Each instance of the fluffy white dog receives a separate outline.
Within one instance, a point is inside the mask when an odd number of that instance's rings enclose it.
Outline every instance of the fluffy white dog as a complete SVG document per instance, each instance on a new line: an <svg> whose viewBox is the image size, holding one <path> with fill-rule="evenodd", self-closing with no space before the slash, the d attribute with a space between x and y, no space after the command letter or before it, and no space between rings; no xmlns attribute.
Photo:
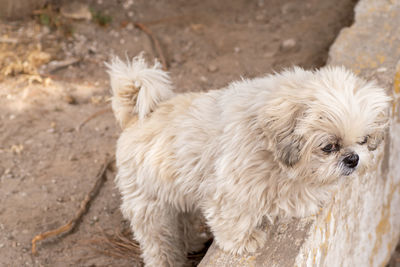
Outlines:
<svg viewBox="0 0 400 267"><path fill-rule="evenodd" d="M123 130L118 142L116 155L118 171L116 182L122 196L122 214L130 221L135 237L141 245L143 260L147 266L185 266L187 253L200 248L204 240L195 230L197 213L203 215L219 247L231 253L253 252L265 243L266 235L259 227L264 217L272 220L278 216L287 217L300 217L315 214L323 203L329 199L340 177L349 175L357 170L365 171L370 164L373 152L382 141L388 120L387 112L390 99L382 88L371 82L364 81L341 67L326 67L316 71L307 71L297 67L280 73L250 80L245 79L231 84L224 89L198 93L174 94L168 73L161 70L159 62L150 68L142 57L139 56L126 63L115 57L108 66L113 94L112 105L115 115Z"/></svg>

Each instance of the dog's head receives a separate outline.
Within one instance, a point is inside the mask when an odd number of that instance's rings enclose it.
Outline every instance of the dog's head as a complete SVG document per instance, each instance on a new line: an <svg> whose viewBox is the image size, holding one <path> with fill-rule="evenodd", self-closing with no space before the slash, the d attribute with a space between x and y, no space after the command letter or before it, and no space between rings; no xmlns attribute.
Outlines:
<svg viewBox="0 0 400 267"><path fill-rule="evenodd" d="M273 96L268 104L261 112L259 118L263 125L264 130L271 141L270 145L276 159L283 168L288 168L295 172L297 177L313 177L322 182L340 177L349 175L358 169L365 169L370 163L372 152L376 149L383 139L388 122L388 107L390 99L382 88L378 87L374 82L366 82L343 68L335 67L327 67L315 72L305 71L299 68L284 72L276 77L277 87L277 97Z"/></svg>

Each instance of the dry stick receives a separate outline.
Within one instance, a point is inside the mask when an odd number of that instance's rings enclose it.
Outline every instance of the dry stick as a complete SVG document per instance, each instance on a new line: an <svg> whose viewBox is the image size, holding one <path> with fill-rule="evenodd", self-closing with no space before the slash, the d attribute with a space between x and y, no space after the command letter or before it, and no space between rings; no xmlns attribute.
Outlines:
<svg viewBox="0 0 400 267"><path fill-rule="evenodd" d="M151 39L154 44L156 51L161 61L163 68L163 70L167 70L168 69L167 62L161 48L160 44L152 32L148 27L141 23L134 23L134 26L138 28L147 34Z"/></svg>
<svg viewBox="0 0 400 267"><path fill-rule="evenodd" d="M114 156L107 159L103 164L96 177L96 181L94 185L90 191L85 197L81 203L79 209L73 218L69 222L62 226L56 229L45 232L35 236L32 240L32 254L36 255L37 251L36 250L36 242L65 233L71 232L77 225L81 218L87 211L90 203L98 193L104 183L106 179L106 171L114 160Z"/></svg>
<svg viewBox="0 0 400 267"><path fill-rule="evenodd" d="M79 130L88 122L96 117L105 113L112 110L110 109L112 108L108 107L106 108L105 108L94 113L88 117L77 126L76 129L77 131L81 131Z"/></svg>

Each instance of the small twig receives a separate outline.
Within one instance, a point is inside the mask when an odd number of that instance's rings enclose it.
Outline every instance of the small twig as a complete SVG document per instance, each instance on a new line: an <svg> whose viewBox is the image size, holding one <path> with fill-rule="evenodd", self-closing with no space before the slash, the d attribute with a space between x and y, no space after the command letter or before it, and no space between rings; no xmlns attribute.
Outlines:
<svg viewBox="0 0 400 267"><path fill-rule="evenodd" d="M152 32L148 27L141 23L134 23L134 26L138 28L147 34L151 39L154 44L156 51L160 59L164 70L167 70L168 68L167 62L165 57L162 51L160 44Z"/></svg>
<svg viewBox="0 0 400 267"><path fill-rule="evenodd" d="M88 117L83 121L76 127L76 131L80 131L81 128L88 122L96 117L105 113L112 110L110 109L112 108L108 107L103 109L102 109L94 113Z"/></svg>
<svg viewBox="0 0 400 267"><path fill-rule="evenodd" d="M73 218L69 222L62 226L56 229L45 232L35 236L32 240L32 254L36 255L37 252L36 247L36 242L65 233L71 232L77 225L82 217L87 211L90 203L99 192L106 179L106 171L114 160L114 156L108 158L101 167L96 177L96 180L94 185L90 191L85 197L81 203L79 209Z"/></svg>
<svg viewBox="0 0 400 267"><path fill-rule="evenodd" d="M176 22L181 23L185 21L185 20L187 21L196 17L196 14L194 13L186 13L185 15L181 15L165 17L160 19L153 20L147 21L146 20L145 25L149 26L153 26L155 25L172 23Z"/></svg>

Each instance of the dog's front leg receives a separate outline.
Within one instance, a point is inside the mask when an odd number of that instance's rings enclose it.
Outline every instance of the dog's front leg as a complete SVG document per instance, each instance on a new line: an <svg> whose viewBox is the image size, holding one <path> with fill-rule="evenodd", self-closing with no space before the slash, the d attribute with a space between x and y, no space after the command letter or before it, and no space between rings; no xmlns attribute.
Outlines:
<svg viewBox="0 0 400 267"><path fill-rule="evenodd" d="M130 219L132 229L136 240L139 241L143 259L146 267L175 267L186 266L186 253L183 242L181 229L179 225L179 213L167 204L161 202L143 198L142 197L124 200L122 204L122 210L125 216Z"/></svg>
<svg viewBox="0 0 400 267"><path fill-rule="evenodd" d="M201 219L201 214L197 211L191 211L193 212L180 213L180 221L182 229L181 231L183 234L183 242L185 247L185 251L189 253L198 252L205 248L205 243L211 238L208 234L204 232L200 232L200 228L203 227L201 223L205 221Z"/></svg>
<svg viewBox="0 0 400 267"><path fill-rule="evenodd" d="M241 205L237 203L231 203L220 206L215 202L214 203L208 206L208 207L205 211L207 222L210 227L218 246L225 251L235 254L250 253L254 252L265 244L266 240L266 233L258 228L262 222L262 218L259 211L253 211L246 205Z"/></svg>

